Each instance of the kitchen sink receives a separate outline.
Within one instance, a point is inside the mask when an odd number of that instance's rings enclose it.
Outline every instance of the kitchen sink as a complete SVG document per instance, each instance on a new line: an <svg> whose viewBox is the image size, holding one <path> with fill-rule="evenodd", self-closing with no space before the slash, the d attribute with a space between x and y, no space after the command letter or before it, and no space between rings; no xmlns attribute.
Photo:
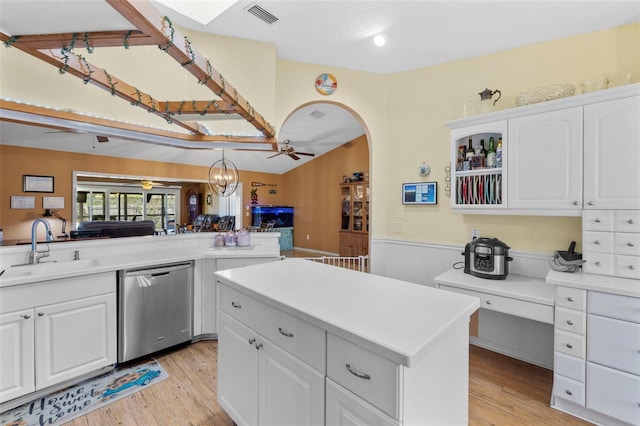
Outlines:
<svg viewBox="0 0 640 426"><path fill-rule="evenodd" d="M71 272L101 266L100 262L96 259L80 259L82 260L60 261L51 261L34 264L16 265L6 269L5 273L1 276L4 278L16 278L28 276L51 274L66 272Z"/></svg>

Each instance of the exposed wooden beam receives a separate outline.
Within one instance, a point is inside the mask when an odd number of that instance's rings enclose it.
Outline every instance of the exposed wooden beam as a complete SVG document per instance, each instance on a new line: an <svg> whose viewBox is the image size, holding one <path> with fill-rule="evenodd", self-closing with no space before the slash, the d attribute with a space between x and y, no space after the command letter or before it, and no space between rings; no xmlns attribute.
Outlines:
<svg viewBox="0 0 640 426"><path fill-rule="evenodd" d="M249 103L229 82L225 80L219 72L213 68L209 61L193 48L186 37L173 27L168 18L162 17L154 7L147 0L138 0L134 2L127 0L106 0L112 7L142 32L150 36L164 50L202 83L218 96L236 108L238 113L266 136L272 138L275 134L275 130Z"/></svg>
<svg viewBox="0 0 640 426"><path fill-rule="evenodd" d="M238 150L234 145L243 144L256 144L256 149L247 148L241 150L256 151L278 151L277 139L258 136L204 135L195 135L165 130L104 118L80 114L68 111L59 110L0 99L0 121L4 121L70 131L86 131L116 138L144 141L157 136L168 139L186 142L216 142L225 143L224 149ZM266 149L257 149L263 145ZM123 136L124 131L128 136Z"/></svg>
<svg viewBox="0 0 640 426"><path fill-rule="evenodd" d="M87 48L87 41L90 48L107 47L121 47L151 45L156 44L152 38L138 30L132 30L130 31L111 31L80 33L69 33L37 35L23 35L15 38L15 45L20 45L30 49L60 49L64 47Z"/></svg>
<svg viewBox="0 0 640 426"><path fill-rule="evenodd" d="M164 101L159 103L159 109L163 111L168 111L173 114L181 115L182 114L194 114L207 115L212 114L216 115L225 114L238 114L238 112L234 106L223 100L199 101Z"/></svg>

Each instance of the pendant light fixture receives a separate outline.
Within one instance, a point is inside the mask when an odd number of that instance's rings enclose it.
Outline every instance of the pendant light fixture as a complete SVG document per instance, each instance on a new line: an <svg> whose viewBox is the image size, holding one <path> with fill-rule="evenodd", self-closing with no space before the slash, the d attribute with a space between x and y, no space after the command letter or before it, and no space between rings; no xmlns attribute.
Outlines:
<svg viewBox="0 0 640 426"><path fill-rule="evenodd" d="M210 166L209 173L209 186L214 193L221 197L228 197L234 193L237 188L239 181L239 176L237 168L233 162L226 160L223 151L222 154L222 159L215 162Z"/></svg>

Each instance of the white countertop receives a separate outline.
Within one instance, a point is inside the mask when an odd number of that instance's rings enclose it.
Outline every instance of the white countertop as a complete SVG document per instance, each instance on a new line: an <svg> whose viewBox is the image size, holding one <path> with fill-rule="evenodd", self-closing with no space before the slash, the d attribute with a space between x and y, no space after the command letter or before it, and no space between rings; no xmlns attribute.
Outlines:
<svg viewBox="0 0 640 426"><path fill-rule="evenodd" d="M65 243L61 246L51 245L51 256L42 259L40 264L16 266L12 265L25 263L31 246L6 247L2 249L2 256L14 255L11 260L2 267L5 271L0 277L0 288L17 285L120 270L138 268L169 263L210 258L279 258L279 247L271 244L257 244L246 247L231 246L215 247L202 247L195 243L194 238L204 238L194 233L193 237L186 235L164 237L135 237ZM79 249L81 261L73 261L70 249ZM58 256L57 251L63 247L65 254Z"/></svg>
<svg viewBox="0 0 640 426"><path fill-rule="evenodd" d="M640 280L625 278L601 275L579 272L575 273L559 272L551 270L546 277L546 282L549 284L559 285L588 290L605 292L634 297L640 297Z"/></svg>
<svg viewBox="0 0 640 426"><path fill-rule="evenodd" d="M369 349L395 362L409 367L415 364L438 343L439 338L462 321L468 322L470 316L479 306L479 298L444 291L420 285L300 259L287 260L216 272L223 282L238 290L301 318L326 330Z"/></svg>
<svg viewBox="0 0 640 426"><path fill-rule="evenodd" d="M500 296L508 297L535 303L554 306L554 287L547 284L542 279L511 274L508 275L506 279L502 280L485 279L464 273L462 269L451 269L434 278L435 283L453 286Z"/></svg>

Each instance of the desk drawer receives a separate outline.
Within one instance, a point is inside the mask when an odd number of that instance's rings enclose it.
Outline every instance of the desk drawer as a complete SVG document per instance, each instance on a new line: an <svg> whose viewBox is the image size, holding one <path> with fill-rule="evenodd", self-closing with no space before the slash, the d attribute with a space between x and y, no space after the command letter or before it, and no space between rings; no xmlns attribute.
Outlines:
<svg viewBox="0 0 640 426"><path fill-rule="evenodd" d="M592 291L589 294L589 313L622 320L629 321L636 323L640 323L640 298Z"/></svg>
<svg viewBox="0 0 640 426"><path fill-rule="evenodd" d="M564 376L582 383L585 383L585 360L558 352L554 352L554 374Z"/></svg>
<svg viewBox="0 0 640 426"><path fill-rule="evenodd" d="M294 316L260 301L250 296L221 284L220 289L220 308L236 319L242 322L286 351L297 357L320 372L325 372L326 339L324 330Z"/></svg>
<svg viewBox="0 0 640 426"><path fill-rule="evenodd" d="M553 392L554 396L568 400L580 405L585 406L585 384L565 377L554 374Z"/></svg>
<svg viewBox="0 0 640 426"><path fill-rule="evenodd" d="M554 345L555 351L560 352L583 359L585 358L586 347L585 342L585 337L574 333L570 333L559 330L556 330L554 334Z"/></svg>
<svg viewBox="0 0 640 426"><path fill-rule="evenodd" d="M584 311L586 310L587 293L586 290L568 287L556 286L555 305L557 306Z"/></svg>
<svg viewBox="0 0 640 426"><path fill-rule="evenodd" d="M640 233L640 210L618 210L614 211L613 222L613 230L617 232L629 232Z"/></svg>
<svg viewBox="0 0 640 426"><path fill-rule="evenodd" d="M603 232L583 231L583 250L585 251L601 253L609 253L613 252L613 233L607 232Z"/></svg>
<svg viewBox="0 0 640 426"><path fill-rule="evenodd" d="M613 228L613 210L583 210L583 217L582 221L583 229L587 231L611 231Z"/></svg>
<svg viewBox="0 0 640 426"><path fill-rule="evenodd" d="M598 253L590 252L583 253L583 259L586 261L583 265L583 269L585 273L597 274L604 275L613 275L614 269L614 258L613 254Z"/></svg>
<svg viewBox="0 0 640 426"><path fill-rule="evenodd" d="M615 255L614 260L614 270L615 276L634 279L640 279L640 256Z"/></svg>
<svg viewBox="0 0 640 426"><path fill-rule="evenodd" d="M468 295L476 297L480 299L480 308L491 310L537 321L550 324L554 324L554 311L552 306L501 296L459 288L447 285L440 285L440 289Z"/></svg>
<svg viewBox="0 0 640 426"><path fill-rule="evenodd" d="M332 334L327 333L327 376L395 419L400 419L401 383L401 366L368 350Z"/></svg>
<svg viewBox="0 0 640 426"><path fill-rule="evenodd" d="M637 324L589 314L588 319L589 332L587 358L590 361L640 376L640 324Z"/></svg>
<svg viewBox="0 0 640 426"><path fill-rule="evenodd" d="M614 233L614 248L613 252L616 254L636 256L640 256L640 233Z"/></svg>
<svg viewBox="0 0 640 426"><path fill-rule="evenodd" d="M557 307L555 311L555 325L556 329L559 329L582 335L585 335L586 331L586 316L585 312L581 311Z"/></svg>
<svg viewBox="0 0 640 426"><path fill-rule="evenodd" d="M590 363L587 363L587 407L615 418L636 425L640 424L640 377Z"/></svg>

